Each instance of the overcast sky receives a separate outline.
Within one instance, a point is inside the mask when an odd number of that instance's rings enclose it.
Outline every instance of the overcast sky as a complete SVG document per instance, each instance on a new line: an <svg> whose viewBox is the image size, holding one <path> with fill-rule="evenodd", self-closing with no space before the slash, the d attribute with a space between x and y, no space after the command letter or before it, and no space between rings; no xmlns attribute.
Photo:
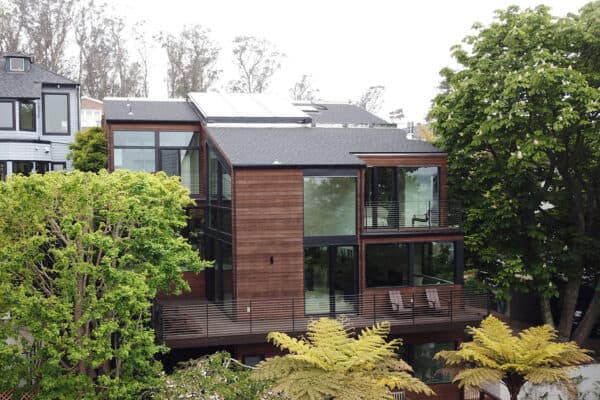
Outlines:
<svg viewBox="0 0 600 400"><path fill-rule="evenodd" d="M145 20L150 33L162 30L177 32L185 24L199 23L210 29L213 37L222 47L219 65L225 70L220 82L221 88L237 74L231 60L231 40L238 35L252 35L266 38L287 55L273 79L268 92L288 98L290 87L304 74L310 74L321 98L326 100L345 101L358 99L365 89L373 85L384 85L386 89L385 101L379 115L387 119L390 111L403 107L407 121L420 122L424 120L439 82L439 72L442 67L454 65L450 56L450 47L458 43L468 34L473 23L477 21L486 24L492 20L494 10L516 4L522 8L535 7L541 1L525 0L394 0L300 0L210 0L107 0L133 24L136 20ZM150 80L150 97L166 97L166 57L159 48L153 50ZM546 0L542 3L550 6L554 15L562 15L579 10L588 0Z"/></svg>

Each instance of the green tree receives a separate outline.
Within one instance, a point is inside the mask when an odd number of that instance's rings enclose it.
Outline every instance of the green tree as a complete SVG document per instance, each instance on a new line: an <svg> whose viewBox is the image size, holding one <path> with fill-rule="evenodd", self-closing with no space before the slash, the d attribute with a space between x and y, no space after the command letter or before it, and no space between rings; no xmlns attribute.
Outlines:
<svg viewBox="0 0 600 400"><path fill-rule="evenodd" d="M514 289L531 290L540 295L542 312L547 323L554 325L549 298L558 295L557 280L567 279L558 327L561 338L569 339L578 292L584 276L600 290L597 265L600 260L599 200L600 154L599 130L600 108L600 77L598 21L600 2L594 2L583 8L580 14L561 18L552 17L545 5L523 11L515 6L497 12L495 21L487 27L475 25L476 34L465 38L468 49L456 45L453 55L461 67L458 71L442 70L445 90L435 98L431 114L434 132L441 137L437 144L448 153L450 197L462 201L466 208L465 242L473 264L492 273L494 284L505 297ZM585 314L589 321L596 319L600 313L599 295ZM574 334L579 344L588 336L591 328L589 324Z"/></svg>
<svg viewBox="0 0 600 400"><path fill-rule="evenodd" d="M76 133L74 141L68 145L70 150L67 159L73 160L73 167L81 171L97 172L107 167L107 141L101 128L93 127Z"/></svg>
<svg viewBox="0 0 600 400"><path fill-rule="evenodd" d="M219 352L201 359L191 360L181 364L172 375L162 375L160 387L152 396L157 400L174 400L184 398L192 398L198 400L211 400L217 398L223 400L257 400L278 399L282 398L268 392L270 382L251 379L251 369L239 363L226 352Z"/></svg>
<svg viewBox="0 0 600 400"><path fill-rule="evenodd" d="M82 399L137 399L142 391L156 382L160 368L153 356L164 349L154 343L154 332L150 325L151 303L158 291L178 293L189 288L182 276L182 267L197 271L206 265L179 232L186 224L185 206L191 204L188 192L177 180L162 173L152 174L123 171L93 173L77 172L37 174L28 177L16 176L0 184L0 311L10 313L10 318L0 321L0 369L13 374L0 374L0 390L15 387L15 375L27 386L40 389L39 399L77 398Z"/></svg>
<svg viewBox="0 0 600 400"><path fill-rule="evenodd" d="M387 322L377 324L372 328L366 328L354 339L350 328L342 321L325 318L321 318L308 324L307 338L295 339L283 333L271 332L267 338L282 350L291 353L285 356L276 356L261 362L255 371L256 378L276 381L273 390L282 392L292 400L336 399L357 400L372 400L391 399L391 389L403 390L430 395L434 393L427 385L411 375L412 369L407 363L397 357L396 351L400 345L398 338L387 342L390 326Z"/></svg>
<svg viewBox="0 0 600 400"><path fill-rule="evenodd" d="M448 370L456 373L453 381L459 383L459 387L474 387L478 388L487 383L494 383L502 379L508 389L512 400L516 400L523 385L527 382L534 384L558 384L567 388L571 394L577 391L568 373L577 365L593 361L586 350L582 350L573 342L557 342L557 332L549 325L528 328L515 337L507 325L493 316L488 316L481 324L480 328L469 327L468 331L473 337L473 341L462 343L458 351L441 351L433 358L444 360Z"/></svg>

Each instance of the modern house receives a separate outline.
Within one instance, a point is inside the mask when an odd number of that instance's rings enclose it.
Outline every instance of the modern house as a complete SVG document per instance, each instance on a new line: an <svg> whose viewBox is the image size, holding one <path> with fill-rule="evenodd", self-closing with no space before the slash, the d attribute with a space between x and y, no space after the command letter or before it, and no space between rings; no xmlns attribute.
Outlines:
<svg viewBox="0 0 600 400"><path fill-rule="evenodd" d="M88 96L81 96L81 108L80 115L81 129L84 130L93 127L100 127L102 122L103 106L103 102L100 100L92 98Z"/></svg>
<svg viewBox="0 0 600 400"><path fill-rule="evenodd" d="M312 317L344 315L357 329L383 321L391 322L392 336L404 339L402 355L413 365L416 375L431 385L442 399L460 399L460 390L437 372L439 366L431 357L441 349L455 348L462 340L466 324L477 324L487 312L487 296L463 287L463 233L460 227L460 209L447 200L446 154L425 142L407 140L405 131L389 127L368 127L376 116L331 113L321 127L316 120L329 112L327 103L313 106L316 111L261 95L223 95L215 93L190 93L187 99L160 101L144 99L104 99L104 125L109 142L109 168L168 172L180 176L197 205L189 210L188 237L206 259L215 260L214 267L199 274L185 272L192 291L182 296L159 296L153 313L158 339L173 349L170 355L172 363L224 347L249 365L278 351L265 341L268 331L282 331L301 336ZM408 393L409 400L421 398Z"/></svg>
<svg viewBox="0 0 600 400"><path fill-rule="evenodd" d="M33 171L40 173L67 168L67 160L68 146L79 129L79 84L37 65L31 57L18 53L11 53L0 56L0 180L13 173L29 174Z"/></svg>

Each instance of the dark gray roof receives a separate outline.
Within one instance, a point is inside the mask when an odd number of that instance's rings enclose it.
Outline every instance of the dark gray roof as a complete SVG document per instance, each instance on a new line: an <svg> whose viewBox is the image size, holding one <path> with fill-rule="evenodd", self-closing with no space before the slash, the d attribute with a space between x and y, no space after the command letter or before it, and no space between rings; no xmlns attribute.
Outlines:
<svg viewBox="0 0 600 400"><path fill-rule="evenodd" d="M182 99L155 100L143 99L109 98L104 98L103 102L105 117L107 121L140 121L173 122L199 122L200 118L191 104Z"/></svg>
<svg viewBox="0 0 600 400"><path fill-rule="evenodd" d="M6 61L6 57L2 56L0 59L0 97L11 98L37 98L41 97L41 88L43 84L52 84L77 85L77 82L50 71L34 63L32 63L29 71L23 72L9 72L5 66ZM22 57L23 55L12 54L12 56L17 56Z"/></svg>
<svg viewBox="0 0 600 400"><path fill-rule="evenodd" d="M365 165L354 153L444 153L426 142L406 139L406 131L399 129L371 128L271 127L267 128L237 127L233 128L208 126L209 136L224 153L234 166L324 166Z"/></svg>
<svg viewBox="0 0 600 400"><path fill-rule="evenodd" d="M390 123L379 117L367 111L362 108L352 104L338 103L317 103L296 102L295 104L307 114L312 117L314 123L319 124L332 124L377 125L390 125Z"/></svg>

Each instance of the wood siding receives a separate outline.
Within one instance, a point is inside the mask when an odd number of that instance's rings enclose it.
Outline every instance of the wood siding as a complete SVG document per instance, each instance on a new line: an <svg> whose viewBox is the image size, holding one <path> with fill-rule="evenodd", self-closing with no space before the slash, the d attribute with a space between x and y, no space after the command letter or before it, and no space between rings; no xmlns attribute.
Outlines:
<svg viewBox="0 0 600 400"><path fill-rule="evenodd" d="M182 277L186 280L190 287L190 292L184 292L179 295L167 295L163 293L159 293L157 296L157 300L163 300L170 301L175 300L198 299L206 299L205 282L205 272L201 272L197 273L193 272L184 272Z"/></svg>
<svg viewBox="0 0 600 400"><path fill-rule="evenodd" d="M234 239L235 279L236 283L235 298L239 299L270 298L303 298L303 171L298 169L282 170L244 170L235 170L234 181L235 190L234 207Z"/></svg>

